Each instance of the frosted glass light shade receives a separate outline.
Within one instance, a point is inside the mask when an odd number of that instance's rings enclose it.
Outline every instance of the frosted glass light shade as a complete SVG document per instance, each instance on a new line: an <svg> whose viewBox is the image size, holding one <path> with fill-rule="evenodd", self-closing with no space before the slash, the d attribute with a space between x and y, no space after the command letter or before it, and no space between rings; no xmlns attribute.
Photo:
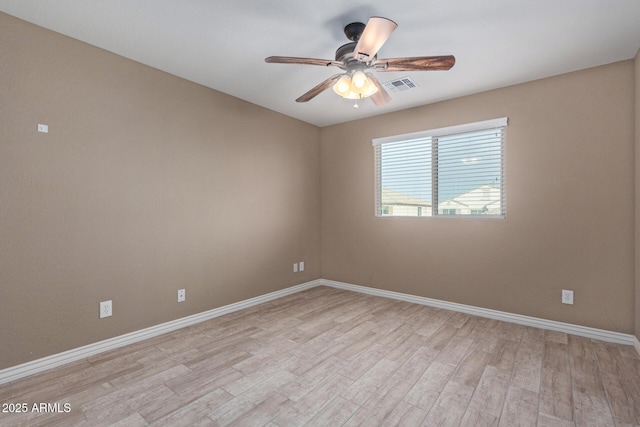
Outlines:
<svg viewBox="0 0 640 427"><path fill-rule="evenodd" d="M333 87L334 92L339 95L343 97L345 97L350 91L351 86L352 84L352 80L349 76L345 74L337 81Z"/></svg>

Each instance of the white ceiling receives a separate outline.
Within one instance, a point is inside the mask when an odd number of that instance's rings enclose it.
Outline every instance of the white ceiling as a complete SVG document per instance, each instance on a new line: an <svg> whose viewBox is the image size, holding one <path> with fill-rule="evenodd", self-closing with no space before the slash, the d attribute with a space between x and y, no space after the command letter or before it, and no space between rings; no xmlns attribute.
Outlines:
<svg viewBox="0 0 640 427"><path fill-rule="evenodd" d="M323 126L371 116L618 61L633 58L640 47L640 0L413 0L180 0L0 0L1 11L167 72L318 126ZM343 100L329 89L307 103L296 103L295 99L317 84L341 70L331 67L265 63L264 58L271 55L294 56L334 59L335 49L348 42L342 28L350 22L366 22L370 16L383 16L395 21L399 26L378 54L379 58L412 56L455 55L457 64L449 71L378 73L380 82L410 76L420 87L407 92L392 93L393 101L382 107L375 107L370 100L362 101L358 110L352 107L353 101Z"/></svg>

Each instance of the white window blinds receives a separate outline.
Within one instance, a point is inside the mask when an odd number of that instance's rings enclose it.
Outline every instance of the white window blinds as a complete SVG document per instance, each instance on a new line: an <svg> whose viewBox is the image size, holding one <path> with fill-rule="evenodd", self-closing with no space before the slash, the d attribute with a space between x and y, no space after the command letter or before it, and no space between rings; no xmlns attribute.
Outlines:
<svg viewBox="0 0 640 427"><path fill-rule="evenodd" d="M507 118L492 120L391 137L374 139L376 170L376 216L463 216L505 218L506 204L504 188L504 136Z"/></svg>

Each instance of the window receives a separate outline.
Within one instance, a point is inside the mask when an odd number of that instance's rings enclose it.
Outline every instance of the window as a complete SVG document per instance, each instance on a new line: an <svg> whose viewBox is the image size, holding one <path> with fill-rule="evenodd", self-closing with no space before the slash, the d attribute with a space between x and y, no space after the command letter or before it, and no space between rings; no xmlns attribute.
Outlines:
<svg viewBox="0 0 640 427"><path fill-rule="evenodd" d="M480 122L391 137L374 139L376 178L376 216L440 216L505 218L504 165L504 133L508 118L502 118Z"/></svg>

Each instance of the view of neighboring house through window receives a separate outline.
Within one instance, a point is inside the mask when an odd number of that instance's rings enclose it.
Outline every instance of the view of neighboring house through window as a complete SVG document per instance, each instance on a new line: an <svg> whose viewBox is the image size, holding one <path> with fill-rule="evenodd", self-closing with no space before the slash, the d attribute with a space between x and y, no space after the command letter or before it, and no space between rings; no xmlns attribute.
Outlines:
<svg viewBox="0 0 640 427"><path fill-rule="evenodd" d="M506 202L504 188L504 133L508 118L492 120L373 140L376 162L376 216L463 216L504 218Z"/></svg>

